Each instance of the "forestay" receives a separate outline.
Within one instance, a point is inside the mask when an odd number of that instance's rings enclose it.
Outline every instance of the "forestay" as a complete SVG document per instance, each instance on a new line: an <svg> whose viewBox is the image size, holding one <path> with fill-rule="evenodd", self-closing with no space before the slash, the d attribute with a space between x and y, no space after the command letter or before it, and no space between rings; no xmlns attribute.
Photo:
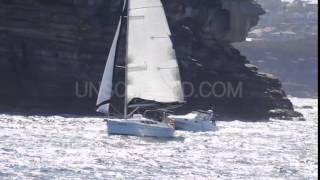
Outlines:
<svg viewBox="0 0 320 180"><path fill-rule="evenodd" d="M174 49L170 38L171 34L162 4L160 0L129 0L128 39L128 49L127 80L127 92L128 102L136 98L164 103L184 102L183 94L179 70Z"/></svg>

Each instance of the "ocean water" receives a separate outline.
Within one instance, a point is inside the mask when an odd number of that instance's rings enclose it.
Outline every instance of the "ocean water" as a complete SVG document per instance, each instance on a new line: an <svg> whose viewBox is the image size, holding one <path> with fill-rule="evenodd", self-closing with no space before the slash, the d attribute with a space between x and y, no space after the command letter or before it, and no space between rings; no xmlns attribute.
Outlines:
<svg viewBox="0 0 320 180"><path fill-rule="evenodd" d="M199 133L177 132L174 139L168 140L158 140L150 138L143 138L119 136L107 136L106 123L101 118L83 117L41 116L27 116L0 114L0 179L133 179L250 179L254 180L281 179L303 179L310 180L317 179L318 165L318 117L318 100L292 98L297 110L303 113L308 121L283 121L274 119L267 122L248 123L235 120L231 122L218 122L219 131L211 133Z"/></svg>

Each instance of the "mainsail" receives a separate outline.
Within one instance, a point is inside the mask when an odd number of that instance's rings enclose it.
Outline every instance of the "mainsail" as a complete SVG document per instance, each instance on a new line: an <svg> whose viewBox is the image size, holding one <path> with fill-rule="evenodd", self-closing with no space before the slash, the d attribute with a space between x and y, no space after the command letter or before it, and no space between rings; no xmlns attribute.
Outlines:
<svg viewBox="0 0 320 180"><path fill-rule="evenodd" d="M120 18L118 25L113 41L108 57L106 66L104 71L103 78L101 82L97 103L98 108L97 111L103 113L108 113L109 111L109 102L112 96L113 79L114 67L116 56L116 51L120 33L122 20Z"/></svg>
<svg viewBox="0 0 320 180"><path fill-rule="evenodd" d="M134 99L139 99L164 103L175 103L184 102L183 93L180 76L176 55L170 38L171 34L163 7L163 6L160 0L130 0L128 7L128 20L127 69L127 103Z"/></svg>

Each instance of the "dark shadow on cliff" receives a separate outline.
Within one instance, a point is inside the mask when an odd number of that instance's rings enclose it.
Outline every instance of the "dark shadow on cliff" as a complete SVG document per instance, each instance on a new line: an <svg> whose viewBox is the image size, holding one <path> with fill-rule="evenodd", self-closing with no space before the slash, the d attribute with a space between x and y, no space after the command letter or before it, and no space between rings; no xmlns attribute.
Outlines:
<svg viewBox="0 0 320 180"><path fill-rule="evenodd" d="M37 0L21 1L10 1L0 0L0 29L0 111L19 111L31 113L42 112L76 114L95 114L96 93L105 66L107 53L112 41L117 22L117 16L121 7L121 1L117 0L101 1L66 1L44 2ZM191 82L197 90L202 82L214 83L219 82L236 86L243 82L243 93L241 98L220 97L212 96L204 98L193 96L187 97L188 104L179 112L186 112L196 109L206 109L214 107L219 114L229 116L247 119L264 119L270 116L270 110L277 109L293 112L293 107L282 88L280 81L272 75L258 72L258 68L252 65L240 52L230 45L233 42L244 41L251 27L255 26L264 12L262 8L252 0L162 0L172 32L172 38L179 62L182 77L184 82ZM122 46L119 58L123 59L125 50ZM119 98L116 103L120 104Z"/></svg>

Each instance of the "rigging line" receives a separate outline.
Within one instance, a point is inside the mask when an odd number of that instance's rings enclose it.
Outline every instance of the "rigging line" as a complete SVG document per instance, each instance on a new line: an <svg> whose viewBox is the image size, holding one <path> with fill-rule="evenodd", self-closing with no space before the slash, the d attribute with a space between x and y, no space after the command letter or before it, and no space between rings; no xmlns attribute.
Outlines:
<svg viewBox="0 0 320 180"><path fill-rule="evenodd" d="M98 108L102 106L110 103L110 100L105 100L107 101L104 101L101 103L95 106Z"/></svg>
<svg viewBox="0 0 320 180"><path fill-rule="evenodd" d="M124 12L127 4L127 0L124 0L123 3L122 14Z"/></svg>
<svg viewBox="0 0 320 180"><path fill-rule="evenodd" d="M166 39L170 38L170 36L150 36L150 39Z"/></svg>
<svg viewBox="0 0 320 180"><path fill-rule="evenodd" d="M121 115L120 111L111 104L110 103L110 107L113 108L114 111L116 111L117 115Z"/></svg>
<svg viewBox="0 0 320 180"><path fill-rule="evenodd" d="M164 7L161 5L157 5L159 6L150 6L142 7L134 8L130 8L129 11L134 10L144 9L153 8L160 8Z"/></svg>

